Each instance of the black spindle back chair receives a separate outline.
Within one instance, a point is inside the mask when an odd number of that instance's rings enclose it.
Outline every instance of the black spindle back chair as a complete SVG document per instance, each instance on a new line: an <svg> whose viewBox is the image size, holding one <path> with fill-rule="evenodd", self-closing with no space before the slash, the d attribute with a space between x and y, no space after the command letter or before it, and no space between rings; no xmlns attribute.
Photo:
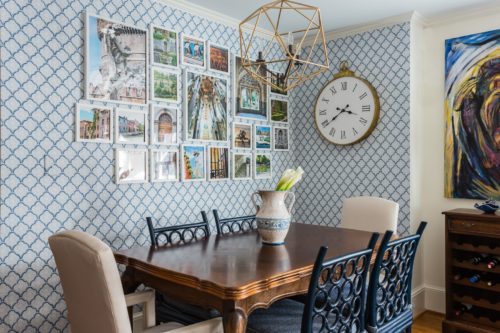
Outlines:
<svg viewBox="0 0 500 333"><path fill-rule="evenodd" d="M411 326L413 322L413 313L411 303L411 289L413 268L414 260L418 245L427 223L422 221L416 233L417 234L391 241L393 231L387 231L385 234L378 251L374 266L371 272L369 285L367 305L367 331L372 332L382 333L385 332L411 332Z"/></svg>
<svg viewBox="0 0 500 333"><path fill-rule="evenodd" d="M217 234L220 235L234 233L246 232L252 230L256 230L257 228L256 219L255 215L236 217L230 218L220 219L218 211L214 208L213 213L216 223L217 230Z"/></svg>
<svg viewBox="0 0 500 333"><path fill-rule="evenodd" d="M183 244L202 239L208 237L210 234L208 218L205 211L201 212L203 222L192 223L181 225L154 228L152 218L147 216L146 219L152 245L156 246L165 245L170 245Z"/></svg>
<svg viewBox="0 0 500 333"><path fill-rule="evenodd" d="M365 332L365 314L367 275L370 268L372 253L379 235L375 232L371 238L367 249L351 254L325 261L324 258L328 247L322 246L319 251L312 273L306 301L302 317L301 333L324 332Z"/></svg>

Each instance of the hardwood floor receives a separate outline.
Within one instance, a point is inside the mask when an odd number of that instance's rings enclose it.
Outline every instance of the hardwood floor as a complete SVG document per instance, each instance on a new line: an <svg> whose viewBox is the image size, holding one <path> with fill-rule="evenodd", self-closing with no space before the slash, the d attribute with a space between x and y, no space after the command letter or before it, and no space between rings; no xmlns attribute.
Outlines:
<svg viewBox="0 0 500 333"><path fill-rule="evenodd" d="M412 333L441 333L441 323L444 318L443 314L427 311L416 318L412 327Z"/></svg>

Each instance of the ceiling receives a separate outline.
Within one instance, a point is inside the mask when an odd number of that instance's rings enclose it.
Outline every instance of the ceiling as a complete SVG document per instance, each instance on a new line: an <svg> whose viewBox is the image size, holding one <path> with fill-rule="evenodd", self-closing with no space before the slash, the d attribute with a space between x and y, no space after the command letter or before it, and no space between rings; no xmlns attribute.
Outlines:
<svg viewBox="0 0 500 333"><path fill-rule="evenodd" d="M326 31L356 25L416 11L425 17L430 18L452 11L464 10L480 6L497 4L500 8L499 0L347 0L295 0L302 3L320 7L322 19ZM208 0L185 0L179 2L189 2L223 14L238 20L242 20L262 5L271 2L271 0ZM283 28L289 30L298 28L297 23L292 20L287 22L283 22Z"/></svg>

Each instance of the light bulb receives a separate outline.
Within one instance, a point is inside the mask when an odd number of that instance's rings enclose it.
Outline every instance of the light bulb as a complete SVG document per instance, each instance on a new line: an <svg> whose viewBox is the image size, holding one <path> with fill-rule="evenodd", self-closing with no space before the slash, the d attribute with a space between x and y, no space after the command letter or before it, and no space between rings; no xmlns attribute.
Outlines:
<svg viewBox="0 0 500 333"><path fill-rule="evenodd" d="M287 39L288 45L293 45L294 43L294 37L292 32L290 32L288 33L288 37Z"/></svg>

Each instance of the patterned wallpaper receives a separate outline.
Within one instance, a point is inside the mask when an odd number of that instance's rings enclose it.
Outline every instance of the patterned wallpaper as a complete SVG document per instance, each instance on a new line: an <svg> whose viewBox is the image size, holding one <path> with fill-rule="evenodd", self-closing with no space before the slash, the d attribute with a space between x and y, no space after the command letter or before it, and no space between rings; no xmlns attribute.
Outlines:
<svg viewBox="0 0 500 333"><path fill-rule="evenodd" d="M233 54L240 51L237 30L168 7L152 0L134 1L46 0L42 1L8 0L2 2L1 13L2 95L1 130L1 198L2 202L0 232L0 332L67 332L69 327L65 317L65 306L54 261L47 240L50 235L63 229L79 229L84 230L104 240L114 248L120 248L148 244L145 216L164 217L163 223L179 224L201 220L200 211L218 208L223 216L249 215L253 212L249 195L258 189L271 187L285 168L294 164L292 151L273 153L273 180L266 180L118 185L114 183L114 147L126 147L119 145L74 142L74 106L83 96L84 11L145 28L151 23L168 27L230 47Z"/></svg>
<svg viewBox="0 0 500 333"><path fill-rule="evenodd" d="M396 201L400 206L398 233L405 233L409 231L410 193L409 135L410 129L410 24L404 23L354 35L328 42L329 54L332 62L331 71L325 73L295 90L293 95L294 113L292 132L295 139L294 156L297 165L301 165L306 172L304 180L296 188L297 195L295 219L299 221L312 221L327 225L338 225L340 221L340 212L344 198L353 196L366 195L378 196ZM323 86L333 78L333 74L339 71L339 63L345 60L349 62L350 69L369 80L378 92L380 98L381 108L379 123L372 134L366 140L352 146L336 146L323 139L315 129L313 110L316 99Z"/></svg>

